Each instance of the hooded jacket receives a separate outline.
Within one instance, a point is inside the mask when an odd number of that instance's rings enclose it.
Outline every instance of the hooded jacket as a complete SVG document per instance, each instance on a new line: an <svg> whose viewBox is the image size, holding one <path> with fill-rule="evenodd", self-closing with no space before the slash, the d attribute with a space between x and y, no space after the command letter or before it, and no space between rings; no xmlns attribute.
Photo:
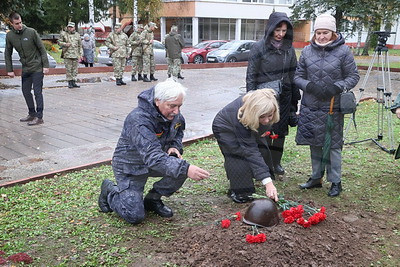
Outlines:
<svg viewBox="0 0 400 267"><path fill-rule="evenodd" d="M248 64L246 79L246 87L247 91L256 90L258 85L266 82L283 79L283 85L282 92L278 100L280 108L280 121L273 126L272 130L279 135L286 135L288 132L288 122L290 112L296 112L298 101L300 98L300 93L294 82L294 78L297 62L295 51L292 46L293 38L293 27L289 19L285 13L279 12L275 12L270 15L265 31L264 38L253 45L251 49ZM273 38L274 31L281 22L287 23L287 32L283 39L281 48L274 47L271 42Z"/></svg>
<svg viewBox="0 0 400 267"><path fill-rule="evenodd" d="M304 91L301 103L300 114L296 138L297 144L304 145L323 146L325 137L327 118L330 106L330 99L321 100L306 90L308 83L313 82L323 90L327 85L335 85L342 89L351 89L355 87L360 79L354 58L348 46L345 45L345 41L341 34L338 34L338 38L327 46L322 47L313 42L303 49L296 72L295 81L299 88ZM333 118L334 127L332 131L331 148L341 148L343 144L343 133L344 115L339 112L339 104L340 94L337 94L334 99Z"/></svg>
<svg viewBox="0 0 400 267"><path fill-rule="evenodd" d="M18 31L12 28L6 35L6 39L5 60L7 72L13 72L12 58L13 48L17 51L20 57L20 61L22 65L22 72L25 73L42 72L44 68L48 68L49 64L46 50L37 32L32 28L26 27L24 24L22 30Z"/></svg>
<svg viewBox="0 0 400 267"><path fill-rule="evenodd" d="M184 160L170 156L166 153L168 149L172 147L176 148L183 154L183 149L182 140L185 127L185 121L183 116L179 113L171 122L161 115L154 103L154 87L141 93L138 97L138 107L131 111L131 113L126 117L123 128L114 153L112 162L113 168L126 174L137 175L149 174L150 170L156 171L164 176L179 177L183 175L187 177L189 163Z"/></svg>
<svg viewBox="0 0 400 267"><path fill-rule="evenodd" d="M180 34L172 31L170 33L166 35L164 43L166 48L167 57L171 59L180 59L181 57L181 51L184 46L184 41Z"/></svg>

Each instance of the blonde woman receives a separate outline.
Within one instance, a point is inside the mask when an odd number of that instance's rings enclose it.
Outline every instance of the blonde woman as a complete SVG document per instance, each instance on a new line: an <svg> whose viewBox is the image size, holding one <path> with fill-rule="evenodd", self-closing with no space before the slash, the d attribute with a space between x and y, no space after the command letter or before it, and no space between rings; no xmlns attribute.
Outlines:
<svg viewBox="0 0 400 267"><path fill-rule="evenodd" d="M270 172L271 158L267 143L260 145L256 141L260 136L265 136L270 133L259 131L260 126L271 125L279 121L279 108L273 89L259 89L261 90L251 91L245 95L238 98L223 108L215 117L213 123L212 128L214 135L217 140L222 153L225 159L224 165L230 185L229 195L234 202L241 203L248 202L252 200L251 196L255 191L253 179L260 181L265 187L267 197L277 201L277 191L272 181L273 177Z"/></svg>

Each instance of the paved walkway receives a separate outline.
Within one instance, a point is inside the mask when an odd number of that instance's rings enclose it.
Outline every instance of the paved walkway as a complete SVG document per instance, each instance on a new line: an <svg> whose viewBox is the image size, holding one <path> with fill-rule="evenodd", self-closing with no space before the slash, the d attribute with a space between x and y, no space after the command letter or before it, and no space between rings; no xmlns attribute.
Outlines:
<svg viewBox="0 0 400 267"><path fill-rule="evenodd" d="M67 89L64 75L56 75L46 76L44 80L44 97L45 105L44 118L45 124L37 126L28 126L24 123L19 122L19 118L27 114L26 105L20 89L20 77L0 79L0 82L11 87L18 86L13 89L0 90L0 186L16 180L98 162L110 160L121 130L125 117L137 104L137 94L157 83L131 82L129 74L125 74L126 86L116 86L114 81L110 79L113 73L79 74L78 77L87 81L97 81L92 83L80 83L81 88ZM182 108L182 113L185 117L187 122L187 128L185 132L185 140L211 134L211 121L220 108L234 99L242 92L239 87L245 85L245 67L231 68L184 70L182 74L186 77L181 83L188 88L187 98ZM161 80L166 79L166 71L157 71L155 76Z"/></svg>
<svg viewBox="0 0 400 267"><path fill-rule="evenodd" d="M123 122L127 114L136 106L138 93L157 83L130 82L129 72L123 79L129 83L125 86L116 86L114 81L110 79L112 73L78 74L78 77L85 82L80 83L81 88L67 89L64 75L50 75L45 77L44 84L44 95L45 105L44 118L45 124L38 126L28 126L24 123L19 122L19 118L27 114L26 105L20 89L20 77L12 78L0 78L0 83L6 85L9 89L0 90L0 186L24 179L73 168L79 166L83 167L95 163L101 163L110 160L121 130ZM187 121L187 128L185 134L185 140L211 135L211 122L215 115L221 108L245 91L239 87L245 86L246 67L235 67L233 68L205 69L187 69L182 72L185 78L181 83L189 89L186 101L181 110ZM376 93L376 80L382 76L374 70L367 81L363 97L374 97ZM392 88L395 94L399 93L400 87L400 73L392 73ZM156 77L162 80L166 78L166 71L156 71ZM366 71L360 71L362 77L354 92L359 93L358 89L363 82Z"/></svg>

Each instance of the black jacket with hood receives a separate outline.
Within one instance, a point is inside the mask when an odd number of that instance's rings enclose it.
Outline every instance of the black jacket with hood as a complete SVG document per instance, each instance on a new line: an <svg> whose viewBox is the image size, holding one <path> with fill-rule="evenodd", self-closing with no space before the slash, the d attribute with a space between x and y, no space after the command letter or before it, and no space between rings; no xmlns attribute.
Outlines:
<svg viewBox="0 0 400 267"><path fill-rule="evenodd" d="M273 125L272 131L279 135L287 135L288 131L289 116L290 112L296 112L298 102L300 98L300 93L294 82L294 78L297 62L295 51L292 46L293 38L293 27L289 19L285 13L279 12L275 12L270 15L265 31L264 38L253 45L251 49L248 64L246 80L246 87L247 91L256 90L258 85L269 81L278 80L283 78L283 85L282 92L279 98L280 114L280 121ZM283 43L280 49L275 47L270 43L273 38L274 31L281 22L287 23L287 32L283 39Z"/></svg>

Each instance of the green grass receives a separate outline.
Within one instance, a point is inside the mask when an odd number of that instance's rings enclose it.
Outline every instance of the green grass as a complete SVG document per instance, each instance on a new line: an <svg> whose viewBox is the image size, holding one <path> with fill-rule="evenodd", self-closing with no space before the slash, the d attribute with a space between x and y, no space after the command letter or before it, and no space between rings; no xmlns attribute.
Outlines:
<svg viewBox="0 0 400 267"><path fill-rule="evenodd" d="M161 220L156 216L149 216L144 223L135 226L127 223L114 214L105 214L98 212L97 199L102 179L114 177L110 165L84 170L9 188L0 188L0 249L8 255L24 251L33 257L35 266L128 266L133 260L152 261L157 253L156 244L169 241L182 226L199 226L211 222L204 217L215 218L216 208L215 199L225 198L228 185L223 166L223 158L215 140L204 140L186 147L184 157L191 163L211 171L210 179L199 182L188 180L180 190L167 200L182 219L174 221ZM311 171L308 146L296 146L294 140L295 128L291 128L285 147L283 163L286 168L287 174L284 180L275 182L279 193L289 199L300 201L307 199L317 202L318 206L333 206L340 211L370 211L384 216L390 214L390 225L400 225L400 182L398 174L400 173L400 160L395 161L392 155L384 152L370 141L352 145L345 145L343 152L343 179L344 191L340 198L331 198L326 195L327 190L298 190L297 185L305 181ZM377 104L370 101L361 104L357 112L358 136L352 128L347 137L352 140L359 140L375 137L376 127L376 115L373 111ZM378 249L381 255L379 262L371 263L375 265L396 266L400 265L400 259L392 257L393 249L398 249L399 229L395 228L379 238ZM396 146L400 140L400 120L395 119L394 124ZM152 183L158 179L150 178L145 190L149 190ZM257 186L257 194L264 194L262 186ZM168 263L156 262L165 266L172 266ZM385 134L383 144L388 146ZM323 184L326 189L328 184Z"/></svg>

